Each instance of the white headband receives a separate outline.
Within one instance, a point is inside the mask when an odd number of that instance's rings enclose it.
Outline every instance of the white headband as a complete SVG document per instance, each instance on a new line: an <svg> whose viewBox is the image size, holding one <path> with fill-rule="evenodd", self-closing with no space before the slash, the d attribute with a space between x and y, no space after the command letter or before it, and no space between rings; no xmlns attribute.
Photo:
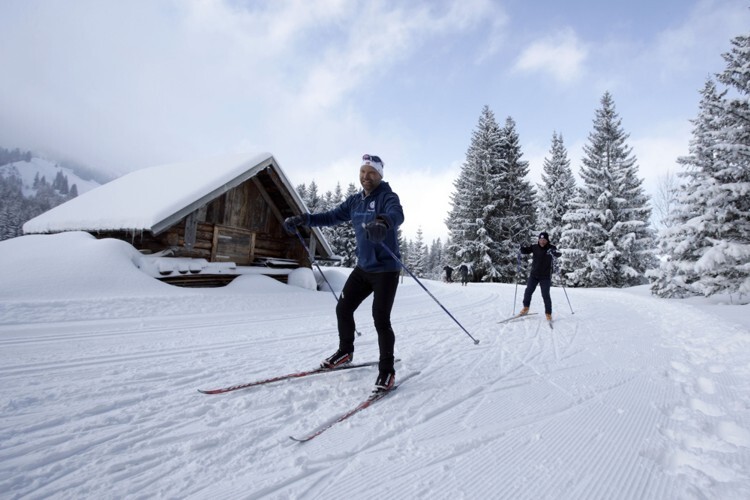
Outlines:
<svg viewBox="0 0 750 500"><path fill-rule="evenodd" d="M373 155L365 154L362 159L362 166L369 166L375 169L379 173L382 178L383 176L383 167L384 165L381 159L377 156Z"/></svg>

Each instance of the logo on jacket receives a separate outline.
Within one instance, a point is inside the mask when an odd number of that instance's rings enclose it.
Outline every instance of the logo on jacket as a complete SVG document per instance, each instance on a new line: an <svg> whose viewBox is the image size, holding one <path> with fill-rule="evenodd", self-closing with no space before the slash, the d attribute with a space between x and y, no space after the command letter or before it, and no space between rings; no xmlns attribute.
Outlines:
<svg viewBox="0 0 750 500"><path fill-rule="evenodd" d="M375 202L376 201L372 200L369 205L369 209L374 211L375 209Z"/></svg>

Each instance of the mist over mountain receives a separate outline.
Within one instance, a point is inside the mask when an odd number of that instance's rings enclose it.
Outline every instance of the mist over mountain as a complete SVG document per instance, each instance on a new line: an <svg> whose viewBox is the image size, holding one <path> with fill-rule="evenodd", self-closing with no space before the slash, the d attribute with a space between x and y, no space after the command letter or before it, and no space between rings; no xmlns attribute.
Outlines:
<svg viewBox="0 0 750 500"><path fill-rule="evenodd" d="M22 226L28 220L62 203L111 180L110 175L81 164L67 160L60 161L48 158L41 154L18 149L7 149L0 147L0 241L22 235Z"/></svg>

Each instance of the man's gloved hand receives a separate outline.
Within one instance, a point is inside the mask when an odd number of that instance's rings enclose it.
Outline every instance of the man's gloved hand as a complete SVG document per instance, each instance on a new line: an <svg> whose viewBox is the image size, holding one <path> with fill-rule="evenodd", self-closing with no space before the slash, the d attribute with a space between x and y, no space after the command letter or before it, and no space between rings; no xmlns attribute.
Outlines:
<svg viewBox="0 0 750 500"><path fill-rule="evenodd" d="M386 236L388 228L384 221L381 219L375 219L365 225L366 234L368 240L376 244L383 242Z"/></svg>
<svg viewBox="0 0 750 500"><path fill-rule="evenodd" d="M286 218L283 224L286 231L290 234L294 234L297 230L296 231L297 226L307 225L308 221L307 217L303 215L297 215Z"/></svg>

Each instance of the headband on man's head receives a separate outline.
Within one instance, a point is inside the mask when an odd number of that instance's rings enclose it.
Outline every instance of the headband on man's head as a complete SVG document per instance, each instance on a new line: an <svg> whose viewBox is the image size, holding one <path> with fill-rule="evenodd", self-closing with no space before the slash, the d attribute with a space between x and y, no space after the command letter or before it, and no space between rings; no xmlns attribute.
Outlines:
<svg viewBox="0 0 750 500"><path fill-rule="evenodd" d="M362 162L361 166L369 166L377 170L381 177L383 176L383 170L384 164L382 160L378 156L374 155L365 154L362 158Z"/></svg>

